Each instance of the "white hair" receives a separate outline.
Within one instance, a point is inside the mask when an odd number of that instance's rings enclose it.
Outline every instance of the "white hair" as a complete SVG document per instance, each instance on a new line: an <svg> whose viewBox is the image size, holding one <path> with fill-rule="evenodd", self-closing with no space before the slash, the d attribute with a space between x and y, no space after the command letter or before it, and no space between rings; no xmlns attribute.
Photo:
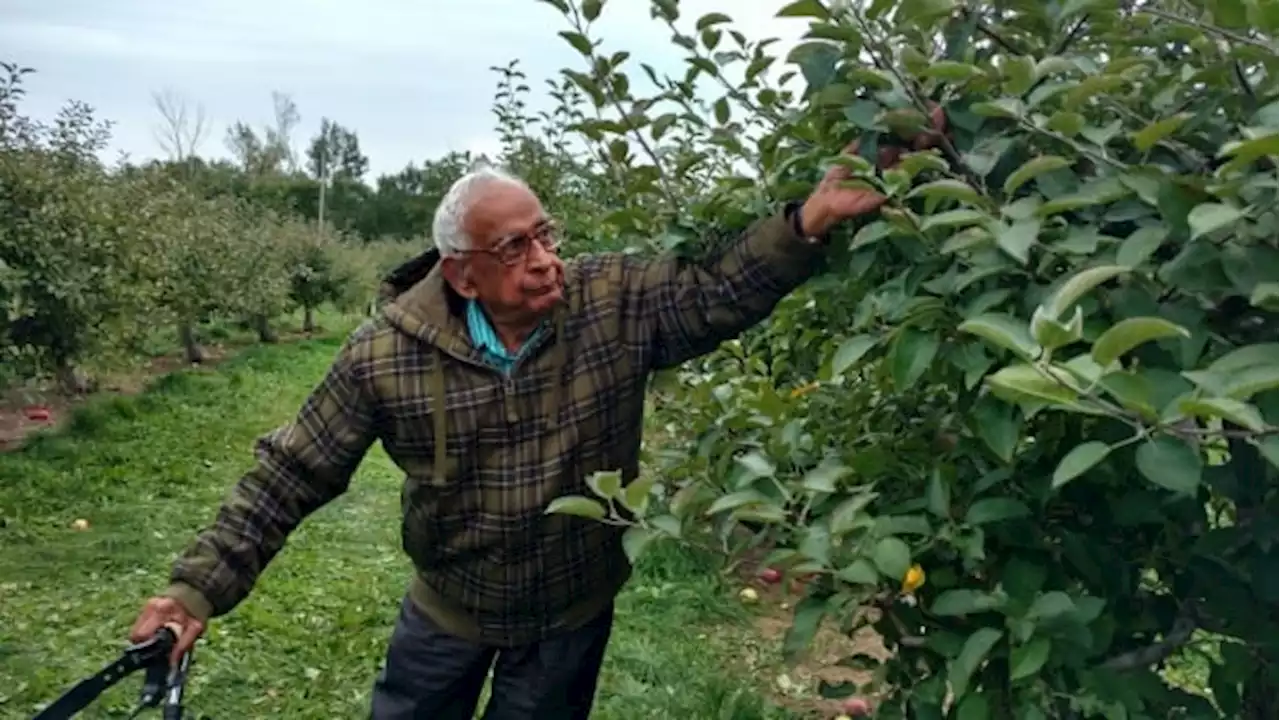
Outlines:
<svg viewBox="0 0 1280 720"><path fill-rule="evenodd" d="M528 190L528 185L521 179L497 167L484 163L479 163L452 184L440 202L435 212L432 225L432 239L441 257L454 257L472 248L473 240L464 228L465 218L478 190L494 183L511 184Z"/></svg>

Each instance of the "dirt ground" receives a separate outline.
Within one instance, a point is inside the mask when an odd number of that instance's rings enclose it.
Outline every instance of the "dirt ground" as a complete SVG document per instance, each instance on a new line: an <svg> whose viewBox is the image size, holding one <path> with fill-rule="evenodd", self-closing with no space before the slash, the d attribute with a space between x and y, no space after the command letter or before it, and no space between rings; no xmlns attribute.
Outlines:
<svg viewBox="0 0 1280 720"><path fill-rule="evenodd" d="M797 581L768 583L759 576L761 568L756 558L739 566L736 573L742 586L755 589L759 599L754 603L761 613L754 619L755 635L744 640L743 660L754 674L772 673L773 678L765 677L771 697L779 705L813 718L833 718L840 715L842 700L824 699L817 692L820 680L832 685L852 683L860 686L872 680L872 671L839 665L840 660L860 653L882 661L889 655L880 638L870 627L862 627L851 636L845 635L829 618L820 626L808 653L793 667L788 668L782 663L781 650L783 640L791 623L795 605L803 596L804 587ZM854 693L874 703L875 698L861 693Z"/></svg>
<svg viewBox="0 0 1280 720"><path fill-rule="evenodd" d="M71 418L75 409L93 397L104 395L129 395L141 392L153 381L171 372L188 367L207 369L213 368L246 347L257 343L250 338L237 338L226 342L202 344L207 359L198 366L186 362L180 350L165 355L139 361L138 365L130 369L114 370L93 374L96 387L92 392L82 394L68 393L60 390L51 381L30 383L20 387L11 388L0 394L0 452L12 451L20 447L34 433L60 427ZM292 329L279 331L279 342L290 342L308 338L308 334Z"/></svg>

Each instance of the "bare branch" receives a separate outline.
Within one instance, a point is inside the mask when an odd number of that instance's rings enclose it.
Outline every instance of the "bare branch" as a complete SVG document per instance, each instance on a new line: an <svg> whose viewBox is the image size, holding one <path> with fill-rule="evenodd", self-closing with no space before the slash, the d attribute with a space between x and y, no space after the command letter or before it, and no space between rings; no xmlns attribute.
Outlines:
<svg viewBox="0 0 1280 720"><path fill-rule="evenodd" d="M158 143L169 158L177 162L182 162L195 155L208 130L204 108L198 103L191 109L186 98L173 89L166 88L162 91L152 93L153 102L162 119L153 132Z"/></svg>

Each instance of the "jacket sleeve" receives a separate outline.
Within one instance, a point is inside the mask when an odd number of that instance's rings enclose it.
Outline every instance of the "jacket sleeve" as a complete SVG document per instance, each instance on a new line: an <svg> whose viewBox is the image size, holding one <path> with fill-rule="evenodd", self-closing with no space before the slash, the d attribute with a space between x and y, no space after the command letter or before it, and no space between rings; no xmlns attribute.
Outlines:
<svg viewBox="0 0 1280 720"><path fill-rule="evenodd" d="M621 304L628 340L644 346L652 369L668 368L712 351L722 342L735 337L769 316L778 302L812 275L826 246L801 237L794 229L789 213L779 213L757 223L718 256L700 264L668 256L657 260L625 255L622 261Z"/></svg>
<svg viewBox="0 0 1280 720"><path fill-rule="evenodd" d="M283 546L287 536L304 518L346 491L352 475L375 438L375 406L367 387L354 375L352 358L353 335L319 384L310 394L293 420L257 440L255 464L235 485L221 507L212 526L202 531L175 563L165 595L177 599L193 615L203 620L227 613L248 595L262 571Z"/></svg>

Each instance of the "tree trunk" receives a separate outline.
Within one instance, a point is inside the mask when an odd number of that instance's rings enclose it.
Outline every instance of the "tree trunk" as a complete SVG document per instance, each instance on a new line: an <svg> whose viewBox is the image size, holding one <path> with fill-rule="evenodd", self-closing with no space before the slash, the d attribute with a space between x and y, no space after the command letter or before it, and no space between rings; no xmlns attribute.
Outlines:
<svg viewBox="0 0 1280 720"><path fill-rule="evenodd" d="M56 372L56 381L61 391L68 394L77 395L88 394L96 389L96 382L83 371L72 365L68 364L60 367Z"/></svg>
<svg viewBox="0 0 1280 720"><path fill-rule="evenodd" d="M198 364L203 363L206 358L205 352L198 342L193 324L188 322L182 322L179 327L179 334L187 362L194 364Z"/></svg>
<svg viewBox="0 0 1280 720"><path fill-rule="evenodd" d="M278 335L271 326L269 319L266 315L261 314L254 317L254 326L258 336L259 341L265 343L276 343L278 340Z"/></svg>
<svg viewBox="0 0 1280 720"><path fill-rule="evenodd" d="M303 332L307 334L313 333L315 329L314 312L314 308L307 306L304 309L304 315Z"/></svg>

